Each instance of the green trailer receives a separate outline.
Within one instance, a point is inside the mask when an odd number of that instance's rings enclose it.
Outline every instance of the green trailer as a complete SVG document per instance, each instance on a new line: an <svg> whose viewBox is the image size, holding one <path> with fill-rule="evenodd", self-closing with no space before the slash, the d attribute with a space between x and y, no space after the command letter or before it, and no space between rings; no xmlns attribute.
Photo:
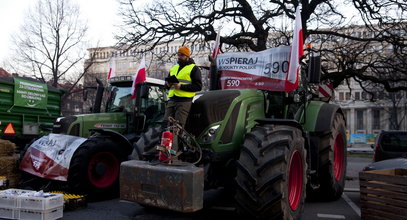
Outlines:
<svg viewBox="0 0 407 220"><path fill-rule="evenodd" d="M64 91L29 78L11 77L0 77L0 138L14 142L19 148L22 148L33 139L48 133L52 130L53 123L61 114L61 97Z"/></svg>

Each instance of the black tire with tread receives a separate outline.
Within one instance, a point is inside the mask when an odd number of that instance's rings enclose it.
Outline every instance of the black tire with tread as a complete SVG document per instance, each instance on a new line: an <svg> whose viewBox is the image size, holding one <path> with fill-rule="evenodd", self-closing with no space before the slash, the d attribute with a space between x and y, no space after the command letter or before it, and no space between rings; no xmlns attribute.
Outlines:
<svg viewBox="0 0 407 220"><path fill-rule="evenodd" d="M117 175L116 179L113 183L106 187L100 188L92 184L89 179L88 172L88 165L93 156L101 152L105 152L115 156L118 162L118 166L120 167L120 163L124 161L125 155L120 151L120 147L110 139L102 136L97 136L95 137L91 137L80 146L75 152L72 157L69 170L68 179L68 183L70 190L75 193L84 193L89 195L95 198L108 198L113 197L118 195L119 191L119 175Z"/></svg>
<svg viewBox="0 0 407 220"><path fill-rule="evenodd" d="M143 156L139 156L141 155L145 152L153 151L156 145L159 144L161 136L162 130L159 126L154 128L150 128L144 133L142 133L140 138L137 142L133 144L134 149L130 157L131 159L140 160L144 160Z"/></svg>
<svg viewBox="0 0 407 220"><path fill-rule="evenodd" d="M327 158L329 161L320 161L320 169L319 176L320 188L314 192L312 192L313 196L321 199L330 201L339 199L343 193L345 182L346 173L347 157L347 147L345 125L345 121L343 117L340 113L335 113L334 119L331 127L331 131L329 135L322 137L320 143L322 147L329 146L329 149L325 155L320 155L320 158ZM334 172L334 153L335 139L339 133L342 135L344 147L343 145L343 154L344 156L343 161L343 171L339 180L336 180Z"/></svg>
<svg viewBox="0 0 407 220"><path fill-rule="evenodd" d="M250 133L246 134L244 143L242 147L240 157L237 163L237 177L236 175L237 191L235 197L237 204L237 210L239 214L257 219L299 219L303 210L306 191L306 172L307 168L306 159L306 151L304 147L304 139L300 130L294 127L285 125L265 125L261 126L255 126ZM302 176L303 182L299 205L295 211L290 208L288 196L288 169L290 165L290 158L295 151L298 151L302 159L302 165L303 169Z"/></svg>

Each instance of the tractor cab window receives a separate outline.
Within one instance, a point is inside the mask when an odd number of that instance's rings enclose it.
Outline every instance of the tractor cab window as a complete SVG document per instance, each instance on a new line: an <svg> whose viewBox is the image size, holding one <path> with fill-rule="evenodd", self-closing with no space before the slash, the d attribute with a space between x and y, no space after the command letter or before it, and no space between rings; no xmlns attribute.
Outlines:
<svg viewBox="0 0 407 220"><path fill-rule="evenodd" d="M141 100L140 112L145 114L146 115L146 119L147 121L151 121L158 120L160 116L164 114L165 110L166 92L164 88L161 88L157 86L151 86L150 84L149 88L148 97L143 97Z"/></svg>
<svg viewBox="0 0 407 220"><path fill-rule="evenodd" d="M112 87L111 87L109 96L107 104L107 108L106 112L120 112L124 111L127 112L131 112L132 110L132 106L134 106L133 101L131 98L131 87L118 87L114 86Z"/></svg>

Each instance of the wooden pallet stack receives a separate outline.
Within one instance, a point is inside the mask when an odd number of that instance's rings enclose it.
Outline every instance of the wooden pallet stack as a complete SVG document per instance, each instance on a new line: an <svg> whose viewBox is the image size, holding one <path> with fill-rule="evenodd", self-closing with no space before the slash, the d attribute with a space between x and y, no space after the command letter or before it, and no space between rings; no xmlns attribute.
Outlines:
<svg viewBox="0 0 407 220"><path fill-rule="evenodd" d="M392 220L404 219L407 220L407 169L387 169L383 170L364 171L359 173L360 192L361 214L362 219L367 219L371 220L378 219L383 220L387 219Z"/></svg>

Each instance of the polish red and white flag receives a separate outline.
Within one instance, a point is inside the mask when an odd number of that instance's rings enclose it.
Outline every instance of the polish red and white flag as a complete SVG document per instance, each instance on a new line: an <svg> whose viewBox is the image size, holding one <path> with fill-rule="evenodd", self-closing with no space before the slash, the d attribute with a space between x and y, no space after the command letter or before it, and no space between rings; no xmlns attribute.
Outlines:
<svg viewBox="0 0 407 220"><path fill-rule="evenodd" d="M299 7L297 7L296 12L293 35L293 43L292 43L290 56L289 65L288 71L285 84L285 91L288 92L295 90L298 87L299 81L300 61L303 55L303 35L302 28L301 13Z"/></svg>
<svg viewBox="0 0 407 220"><path fill-rule="evenodd" d="M145 61L145 57L143 56L140 62L139 68L138 69L133 77L133 81L131 93L131 99L134 99L136 96L137 84L141 83L142 82L146 81L146 70Z"/></svg>

